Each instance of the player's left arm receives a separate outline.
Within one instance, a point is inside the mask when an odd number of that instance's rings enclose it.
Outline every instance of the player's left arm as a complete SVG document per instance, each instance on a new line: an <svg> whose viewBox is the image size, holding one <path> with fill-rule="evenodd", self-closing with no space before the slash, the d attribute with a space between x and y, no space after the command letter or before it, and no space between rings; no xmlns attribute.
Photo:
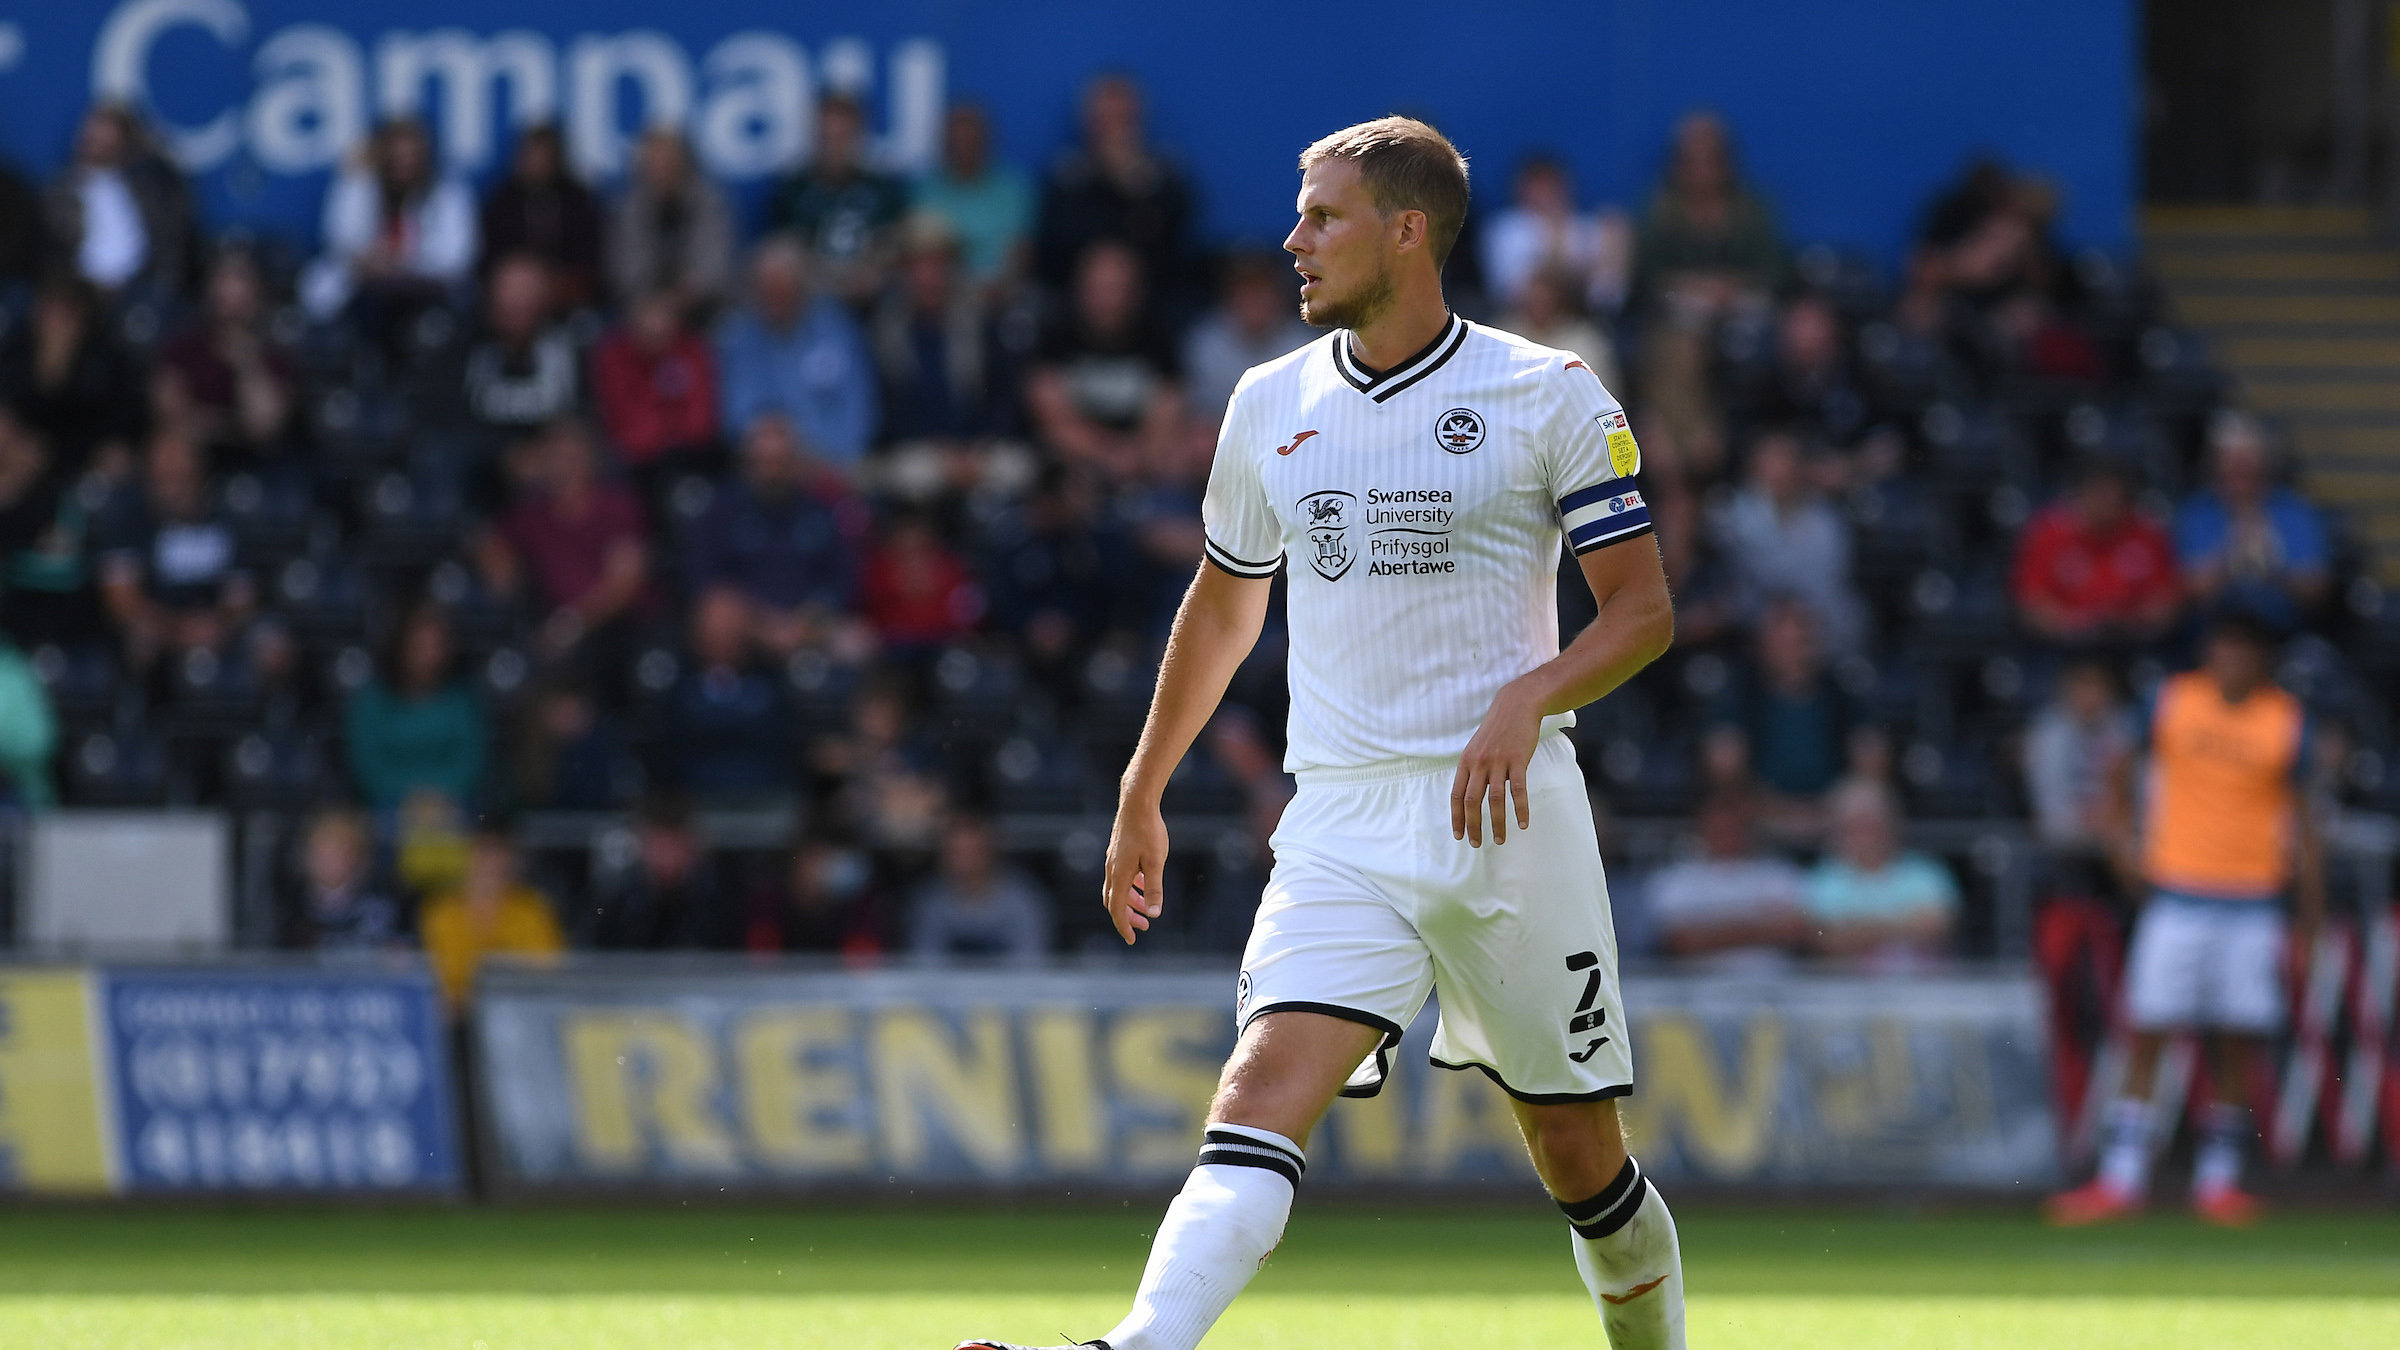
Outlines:
<svg viewBox="0 0 2400 1350"><path fill-rule="evenodd" d="M1574 710L1609 693L1667 650L1675 634L1672 602L1655 538L1646 533L1579 554L1577 559L1598 606L1598 615L1557 657L1503 686L1464 752L1454 780L1450 803L1454 836L1480 848L1487 810L1493 843L1505 843L1510 798L1520 830L1530 826L1529 795L1525 778L1545 717Z"/></svg>

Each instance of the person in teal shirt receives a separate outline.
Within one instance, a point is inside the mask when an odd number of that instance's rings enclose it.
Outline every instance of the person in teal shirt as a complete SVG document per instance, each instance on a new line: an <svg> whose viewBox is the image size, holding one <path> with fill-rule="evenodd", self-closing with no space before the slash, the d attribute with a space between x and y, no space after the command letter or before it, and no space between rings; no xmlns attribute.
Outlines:
<svg viewBox="0 0 2400 1350"><path fill-rule="evenodd" d="M961 245L961 260L969 278L981 286L999 286L1022 274L1036 204L1032 183L1018 168L991 160L989 120L981 107L964 103L951 106L945 120L941 166L918 179L913 207L941 218Z"/></svg>
<svg viewBox="0 0 2400 1350"><path fill-rule="evenodd" d="M1898 809L1889 789L1879 782L1850 780L1830 794L1831 849L1811 873L1802 896L1814 948L1825 955L1861 958L1880 964L1904 964L1948 956L1961 898L1955 880L1944 865L1924 855L1901 850L1898 834Z"/></svg>
<svg viewBox="0 0 2400 1350"><path fill-rule="evenodd" d="M29 659L10 641L0 637L0 772L20 806L38 811L55 805L57 801L49 764L58 742L58 723L47 690Z"/></svg>
<svg viewBox="0 0 2400 1350"><path fill-rule="evenodd" d="M379 810L395 809L412 797L431 792L464 809L474 804L486 764L488 729L481 703L467 682L453 675L453 646L448 616L437 606L426 604L411 610L395 635L383 671L351 695L345 717L347 750L353 778L366 805Z"/></svg>

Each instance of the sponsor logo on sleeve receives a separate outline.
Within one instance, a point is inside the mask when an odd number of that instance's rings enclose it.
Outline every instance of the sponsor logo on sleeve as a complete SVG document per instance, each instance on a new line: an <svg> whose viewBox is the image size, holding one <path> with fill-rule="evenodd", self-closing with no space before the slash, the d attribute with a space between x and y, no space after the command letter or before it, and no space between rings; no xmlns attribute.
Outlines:
<svg viewBox="0 0 2400 1350"><path fill-rule="evenodd" d="M1619 409L1601 415L1597 420L1605 435L1611 468L1618 477L1633 477L1639 470L1639 449L1624 412Z"/></svg>

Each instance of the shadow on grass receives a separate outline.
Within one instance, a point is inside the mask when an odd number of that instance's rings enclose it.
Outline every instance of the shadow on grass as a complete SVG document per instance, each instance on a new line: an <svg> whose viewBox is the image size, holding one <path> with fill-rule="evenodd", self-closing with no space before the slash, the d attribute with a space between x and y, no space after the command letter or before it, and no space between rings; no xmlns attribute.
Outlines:
<svg viewBox="0 0 2400 1350"><path fill-rule="evenodd" d="M213 1294L731 1294L777 1296L1130 1292L1145 1258L1157 1203L1111 1201L1088 1208L960 1211L603 1209L378 1211L256 1210L0 1211L0 1295ZM2107 1229L2059 1233L2025 1216L1983 1214L1910 1217L1861 1210L1744 1210L1692 1207L1678 1216L1694 1295L2367 1298L2400 1300L2400 1215L2282 1216L2250 1232L2223 1232L2167 1216ZM1578 1293L1562 1223L1535 1207L1311 1211L1304 1205L1257 1288L1281 1292Z"/></svg>

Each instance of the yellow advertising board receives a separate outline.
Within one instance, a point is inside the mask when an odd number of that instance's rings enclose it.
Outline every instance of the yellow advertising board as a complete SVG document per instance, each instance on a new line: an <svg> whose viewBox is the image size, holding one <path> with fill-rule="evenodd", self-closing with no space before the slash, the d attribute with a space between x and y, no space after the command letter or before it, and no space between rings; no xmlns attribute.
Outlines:
<svg viewBox="0 0 2400 1350"><path fill-rule="evenodd" d="M104 1108L104 1081L96 1056L93 975L82 969L0 971L0 1190L66 1194L106 1193L113 1185Z"/></svg>

